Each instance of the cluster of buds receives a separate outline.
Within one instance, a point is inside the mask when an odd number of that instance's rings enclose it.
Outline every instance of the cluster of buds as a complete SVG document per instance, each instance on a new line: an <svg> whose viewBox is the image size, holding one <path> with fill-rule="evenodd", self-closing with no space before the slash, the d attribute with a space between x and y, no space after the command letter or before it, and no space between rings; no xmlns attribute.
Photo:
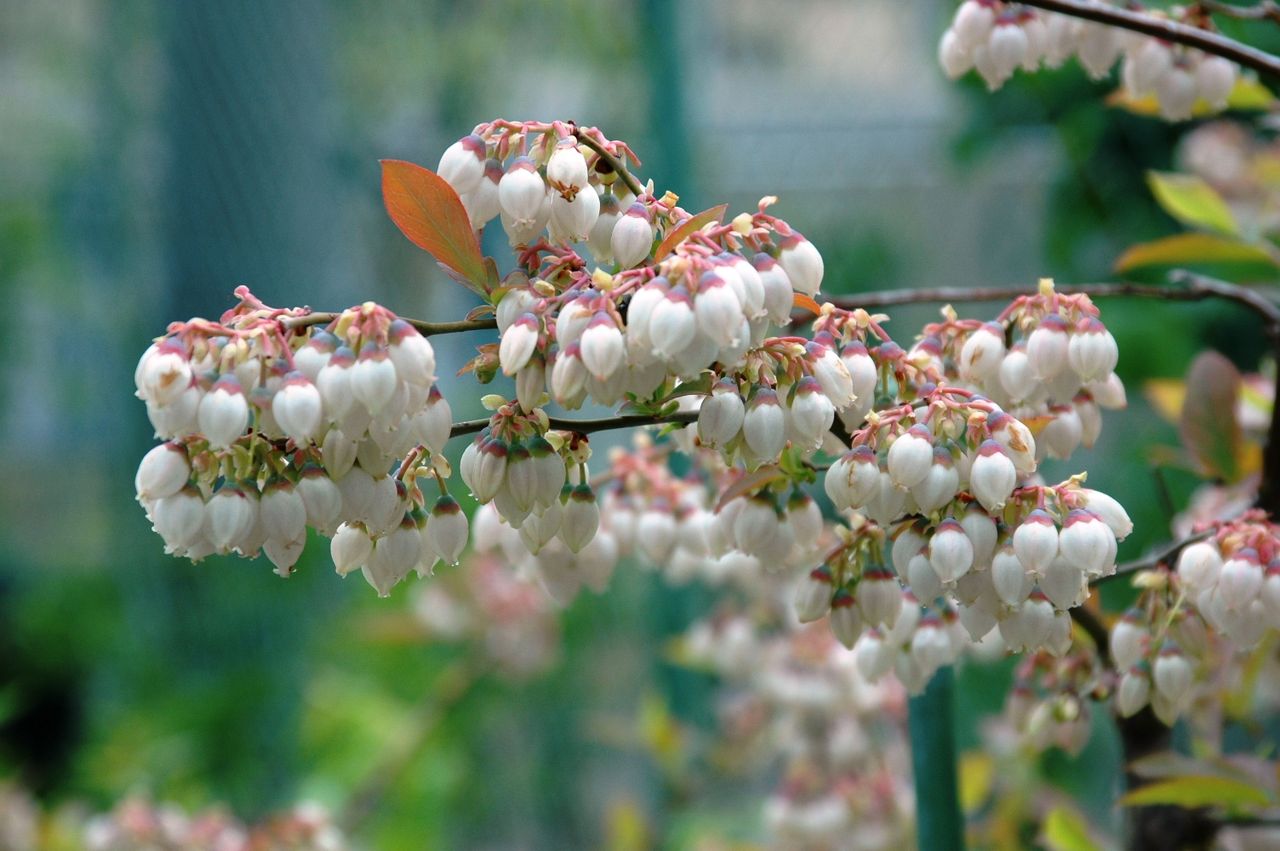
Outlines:
<svg viewBox="0 0 1280 851"><path fill-rule="evenodd" d="M413 612L427 639L433 642L466 643L480 656L492 663L498 673L509 679L525 679L543 673L557 661L560 647L557 611L547 594L509 569L507 561L494 552L476 554L466 559L465 569L441 576L440 581L418 585L412 600Z"/></svg>
<svg viewBox="0 0 1280 851"><path fill-rule="evenodd" d="M1072 17L999 0L963 0L939 45L939 61L946 74L953 79L975 69L994 92L1019 69L1032 73L1040 67L1057 68L1074 55L1093 79L1104 79L1123 56L1122 81L1132 98L1155 96L1162 116L1173 122L1190 118L1198 103L1211 112L1224 110L1239 74L1238 66L1226 59L1169 42ZM1181 22L1204 27L1212 26L1206 16L1193 8L1179 12ZM1154 17L1167 18L1169 13L1159 10L1148 12Z"/></svg>
<svg viewBox="0 0 1280 851"><path fill-rule="evenodd" d="M1046 651L1040 651L1023 658L1015 671L1014 681L1005 703L1005 718L1027 746L1039 751L1054 746L1076 756L1089 741L1091 731L1092 705L1104 690L1104 680L1095 655L1090 650L1074 649L1058 657Z"/></svg>
<svg viewBox="0 0 1280 851"><path fill-rule="evenodd" d="M327 811L315 804L301 804L287 811L276 814L255 825L246 825L219 806L191 814L173 804L156 804L141 798L128 798L118 803L111 812L91 817L83 828L83 847L89 851L134 851L141 848L172 849L176 851L203 851L208 848L223 851L344 851L351 847ZM32 843L12 846L27 848L39 847L33 838Z"/></svg>
<svg viewBox="0 0 1280 851"><path fill-rule="evenodd" d="M1171 571L1162 567L1139 575L1135 581L1143 591L1135 605L1113 626L1109 646L1117 677L1116 708L1119 713L1128 717L1149 704L1160 719L1170 724L1193 705L1198 691L1196 671L1224 667L1234 654L1257 647L1270 630L1280 629L1280 529L1256 509L1235 519L1213 523L1178 553L1175 568Z"/></svg>
<svg viewBox="0 0 1280 851"><path fill-rule="evenodd" d="M435 360L431 344L410 324L372 302L349 309L324 324L306 310L268 308L242 287L239 304L215 322L199 319L175 324L143 354L135 374L138 396L144 400L158 437L166 439L143 458L135 479L136 494L170 553L198 560L212 553L266 554L281 575L289 574L305 546L308 527L333 539L332 552L340 574L360 567L382 594L414 567L428 573L437 560L455 564L467 537L467 523L456 502L445 494L428 506L414 479L430 462L448 469L439 455L453 427L449 406L435 387Z"/></svg>

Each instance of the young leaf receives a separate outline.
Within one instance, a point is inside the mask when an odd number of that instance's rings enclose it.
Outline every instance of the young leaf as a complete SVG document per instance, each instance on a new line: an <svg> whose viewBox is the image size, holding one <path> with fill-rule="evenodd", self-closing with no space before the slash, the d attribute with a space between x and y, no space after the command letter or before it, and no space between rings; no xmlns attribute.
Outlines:
<svg viewBox="0 0 1280 851"><path fill-rule="evenodd" d="M1205 475L1231 482L1239 477L1239 449L1242 436L1235 414L1241 378L1234 364L1216 351L1204 351L1192 363L1186 382L1186 392L1179 421L1179 432L1184 445Z"/></svg>
<svg viewBox="0 0 1280 851"><path fill-rule="evenodd" d="M1098 851L1099 847L1090 836L1087 823L1079 813L1061 806L1051 810L1045 818L1042 829L1042 839L1045 847L1051 851Z"/></svg>
<svg viewBox="0 0 1280 851"><path fill-rule="evenodd" d="M716 513L734 499L759 490L787 477L778 465L767 465L743 477L725 490L715 508Z"/></svg>
<svg viewBox="0 0 1280 851"><path fill-rule="evenodd" d="M812 297L802 293L793 293L793 306L805 309L811 312L816 316L820 315L821 307Z"/></svg>
<svg viewBox="0 0 1280 851"><path fill-rule="evenodd" d="M1271 799L1265 791L1250 783L1217 776L1183 776L1146 785L1127 793L1118 802L1124 806L1174 805L1187 808L1216 806L1231 809L1247 806L1266 807Z"/></svg>
<svg viewBox="0 0 1280 851"><path fill-rule="evenodd" d="M1261 263L1280 265L1272 252L1266 246L1205 233L1192 232L1179 234L1132 246L1115 262L1115 272L1125 272L1146 266L1159 265L1182 265L1198 263Z"/></svg>
<svg viewBox="0 0 1280 851"><path fill-rule="evenodd" d="M683 241L700 229L713 222L720 223L727 210L728 204L722 204L697 214L686 220L666 235L655 253L655 260L660 261L668 255Z"/></svg>
<svg viewBox="0 0 1280 851"><path fill-rule="evenodd" d="M1239 228L1231 211L1224 200L1214 188L1201 178L1195 175L1150 171L1147 175L1148 183L1156 200L1165 211L1189 227L1206 229L1228 236L1239 236Z"/></svg>
<svg viewBox="0 0 1280 851"><path fill-rule="evenodd" d="M486 294L489 275L479 244L459 196L445 180L426 168L400 160L382 160L382 187L384 202L389 216L405 236L416 245L428 252L459 281L482 296Z"/></svg>

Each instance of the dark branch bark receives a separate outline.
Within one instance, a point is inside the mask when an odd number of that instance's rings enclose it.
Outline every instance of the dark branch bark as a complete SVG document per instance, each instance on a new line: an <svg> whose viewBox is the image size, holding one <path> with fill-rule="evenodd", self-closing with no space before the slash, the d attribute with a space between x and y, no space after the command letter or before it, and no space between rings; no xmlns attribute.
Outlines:
<svg viewBox="0 0 1280 851"><path fill-rule="evenodd" d="M600 431L653 425L672 424L688 424L697 421L698 411L681 411L663 416L653 416L645 414L634 414L594 419L584 419L580 420L550 417L550 429L587 434ZM488 426L490 422L489 417L453 423L450 438L476 433Z"/></svg>
<svg viewBox="0 0 1280 851"><path fill-rule="evenodd" d="M400 317L425 336L467 332L471 331L497 329L496 319L491 318L485 319L432 322L406 317ZM291 330L318 325L327 325L341 315L333 312L314 312L302 316L285 318L281 320L284 327Z"/></svg>
<svg viewBox="0 0 1280 851"><path fill-rule="evenodd" d="M1148 35L1170 42L1186 45L1225 58L1274 78L1280 78L1280 59L1266 52L1226 37L1221 34L1139 12L1085 0L1020 0L1023 4Z"/></svg>

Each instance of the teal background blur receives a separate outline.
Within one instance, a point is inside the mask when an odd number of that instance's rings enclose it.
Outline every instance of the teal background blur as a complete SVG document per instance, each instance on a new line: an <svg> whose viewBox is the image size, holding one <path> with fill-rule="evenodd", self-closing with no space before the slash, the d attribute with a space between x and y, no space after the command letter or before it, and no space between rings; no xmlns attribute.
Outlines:
<svg viewBox="0 0 1280 851"><path fill-rule="evenodd" d="M358 580L333 575L323 541L313 539L296 578L281 582L264 563L214 557L199 565L166 558L133 499L133 468L153 439L130 378L138 354L169 320L221 313L241 283L271 304L339 308L371 298L409 316L454 318L471 305L385 218L378 191L378 158L404 158L433 167L444 146L487 118L570 118L631 142L660 189L671 187L690 210L727 200L737 210L777 193L778 211L824 251L829 293L901 286L1027 284L1046 273L1066 282L1101 281L1124 246L1178 229L1149 202L1141 169L1170 167L1177 128L1108 110L1077 68L1020 79L995 96L944 80L932 57L951 4L829 0L599 3L582 0L163 2L135 0L0 1L0 293L9 312L0 341L4 482L0 545L0 776L19 780L53 803L75 799L100 807L131 791L196 806L223 800L249 818L306 797L342 810L398 753L404 757L355 833L369 848L595 848L622 835L631 816L669 847L687 847L710 829L740 839L760 839L758 803L772 776L725 779L686 755L711 736L715 682L666 663L666 643L712 603L708 591L666 588L657 577L622 567L606 596L583 596L565 613L563 658L548 675L523 683L488 676L459 696L449 690L466 652L398 637L407 591L381 602ZM1164 537L1169 515L1147 461L1152 445L1177 441L1141 398L1142 378L1180 375L1204 340L1252 370L1262 346L1257 329L1230 308L1106 304L1104 316L1119 338L1131 409L1109 417L1102 444L1052 472L1091 468L1089 483L1121 498L1138 526L1122 557ZM1081 763L1053 753L1043 763L1098 819L1109 820L1114 742L1103 724ZM961 746L977 746L981 713L996 710L1010 670L1006 663L960 677ZM478 392L454 378L444 382L458 418L478 415ZM452 338L437 349L448 376L480 339ZM652 706L667 707L682 731L674 747L653 732ZM904 341L934 310L896 310L890 327ZM452 708L421 742L412 733L445 701ZM1184 498L1193 480L1170 473L1173 498Z"/></svg>

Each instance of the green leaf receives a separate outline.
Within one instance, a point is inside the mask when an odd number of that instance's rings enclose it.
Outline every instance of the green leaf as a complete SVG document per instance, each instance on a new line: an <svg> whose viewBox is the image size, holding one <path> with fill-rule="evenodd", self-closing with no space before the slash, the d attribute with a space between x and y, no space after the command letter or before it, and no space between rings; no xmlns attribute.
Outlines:
<svg viewBox="0 0 1280 851"><path fill-rule="evenodd" d="M1173 805L1187 808L1220 807L1231 809L1247 806L1266 807L1270 802L1270 798L1264 791L1249 783L1216 776L1184 776L1143 786L1124 795L1118 802L1123 806Z"/></svg>
<svg viewBox="0 0 1280 851"><path fill-rule="evenodd" d="M655 260L660 261L669 254L683 241L700 229L713 222L720 223L727 211L728 205L722 204L697 214L686 220L665 236L655 253Z"/></svg>
<svg viewBox="0 0 1280 851"><path fill-rule="evenodd" d="M1276 102L1275 96L1255 77L1241 76L1237 81L1228 99L1228 108L1235 110L1270 110Z"/></svg>
<svg viewBox="0 0 1280 851"><path fill-rule="evenodd" d="M1201 178L1195 175L1150 171L1147 175L1148 183L1157 201L1164 210L1184 224L1190 227L1207 229L1228 236L1239 236L1239 228L1231 211L1224 200L1214 188Z"/></svg>
<svg viewBox="0 0 1280 851"><path fill-rule="evenodd" d="M1099 847L1090 836L1086 822L1078 812L1060 806L1054 808L1047 814L1042 827L1042 840L1045 847L1051 851L1098 851Z"/></svg>
<svg viewBox="0 0 1280 851"><path fill-rule="evenodd" d="M1240 471L1238 461L1242 435L1235 413L1241 380L1239 370L1219 352L1203 351L1192 364L1186 382L1186 394L1179 420L1179 431L1183 444L1205 475L1231 482L1238 478Z"/></svg>
<svg viewBox="0 0 1280 851"><path fill-rule="evenodd" d="M1278 265L1276 258L1265 246L1205 233L1183 233L1130 247L1115 263L1115 271L1126 272L1140 267L1156 265L1183 265L1199 263L1262 263Z"/></svg>
<svg viewBox="0 0 1280 851"><path fill-rule="evenodd" d="M407 162L395 160L382 160L382 187L384 202L389 216L405 236L416 245L430 253L458 281L482 296L487 294L491 272L496 274L496 269L487 266L464 206L456 192L445 180L426 168Z"/></svg>

